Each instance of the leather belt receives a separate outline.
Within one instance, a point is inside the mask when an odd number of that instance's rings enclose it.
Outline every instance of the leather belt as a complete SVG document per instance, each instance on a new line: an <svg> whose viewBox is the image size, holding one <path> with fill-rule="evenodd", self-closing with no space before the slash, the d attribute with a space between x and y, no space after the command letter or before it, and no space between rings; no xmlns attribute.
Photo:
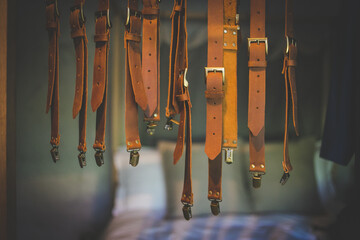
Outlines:
<svg viewBox="0 0 360 240"><path fill-rule="evenodd" d="M297 96L295 76L295 71L297 54L297 50L296 41L294 37L293 20L293 0L286 0L285 23L285 28L286 48L284 51L284 56L283 69L282 74L284 75L285 85L286 104L285 105L285 125L284 140L283 159L282 163L284 171L284 173L280 181L283 186L286 182L290 176L289 172L292 170L292 166L290 162L288 147L288 131L289 109L289 94L291 94L292 104L292 113L293 123L297 137L299 134L298 128L297 105Z"/></svg>
<svg viewBox="0 0 360 240"><path fill-rule="evenodd" d="M126 73L125 78L125 130L127 151L130 152L130 164L133 166L137 166L139 159L139 151L141 148L138 125L138 104L143 111L146 111L148 105L147 96L144 87L142 72L140 42L141 44L141 12L138 11L138 0L128 0L128 13L124 40L126 53L125 62L125 69Z"/></svg>
<svg viewBox="0 0 360 240"><path fill-rule="evenodd" d="M219 203L222 199L221 183L222 165L222 151L223 106L223 99L224 95L223 86L225 79L225 70L223 66L223 44L224 46L223 31L224 1L214 0L208 0L208 52L207 67L205 67L206 81L206 86L205 97L207 101L206 140L205 141L205 152L208 157L209 169L208 198L211 202L211 210L214 215L218 215L220 211Z"/></svg>
<svg viewBox="0 0 360 240"><path fill-rule="evenodd" d="M96 151L95 158L97 165L100 166L104 164L103 153L105 150L105 138L106 118L108 82L108 61L109 49L110 31L111 25L109 17L109 0L99 0L98 10L95 14L96 19L94 40L96 44L95 53L94 66L93 81L91 103L92 109L96 114L96 138L93 147Z"/></svg>
<svg viewBox="0 0 360 240"><path fill-rule="evenodd" d="M55 163L60 159L59 151L58 150L60 141L59 128L59 47L60 25L59 13L58 9L57 0L46 1L46 28L49 34L49 42L48 65L48 88L47 97L46 112L47 114L51 108L51 137L50 144L52 145L51 154L52 158Z"/></svg>
<svg viewBox="0 0 360 240"><path fill-rule="evenodd" d="M71 9L70 18L71 36L74 41L76 60L76 84L74 101L73 108L73 118L75 119L79 113L79 140L78 151L80 152L78 156L79 163L81 168L86 166L85 154L87 150L86 143L86 132L87 110L88 82L88 58L87 39L85 23L85 18L84 14L83 7L85 0L75 0L74 6Z"/></svg>
<svg viewBox="0 0 360 240"><path fill-rule="evenodd" d="M172 22L172 26L170 50L169 77L168 94L166 112L167 121L165 129L172 130L173 126L173 123L179 125L177 141L174 153L174 164L177 163L182 155L185 142L185 127L186 129L186 143L185 166L184 182L181 200L183 204L183 211L184 217L187 221L192 217L191 208L193 204L192 182L191 175L191 153L192 138L191 131L191 105L187 79L186 79L188 63L187 38L187 29L186 25L187 11L187 0L174 0L173 10L171 16ZM180 114L180 118L179 123L174 119L177 114Z"/></svg>
<svg viewBox="0 0 360 240"><path fill-rule="evenodd" d="M233 152L237 147L238 124L237 115L237 60L238 40L242 38L238 35L240 28L238 24L239 20L239 16L237 13L237 0L224 0L224 23L223 21L224 40L223 51L225 72L226 72L224 85L223 114L223 148L225 151L225 162L229 164L233 163Z"/></svg>
<svg viewBox="0 0 360 240"><path fill-rule="evenodd" d="M248 64L249 70L249 96L248 117L249 139L250 161L250 171L253 176L253 188L259 188L261 184L261 177L265 172L265 103L266 77L266 65L267 67L266 57L268 50L267 38L265 36L265 0L251 0L250 5L250 38L248 38L248 42L249 60Z"/></svg>
<svg viewBox="0 0 360 240"><path fill-rule="evenodd" d="M160 121L160 66L159 62L160 58L160 44L159 28L160 24L159 11L159 0L143 0L143 11L142 9L143 22L142 35L143 33L142 44L142 73L144 86L148 101L148 106L145 112L144 120L147 122L147 132L149 135L153 135L158 122Z"/></svg>

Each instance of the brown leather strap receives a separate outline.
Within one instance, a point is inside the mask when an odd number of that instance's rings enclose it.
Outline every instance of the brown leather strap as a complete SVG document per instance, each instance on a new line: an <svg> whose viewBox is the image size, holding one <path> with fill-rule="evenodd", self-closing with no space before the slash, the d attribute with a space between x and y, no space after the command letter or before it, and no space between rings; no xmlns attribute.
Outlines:
<svg viewBox="0 0 360 240"><path fill-rule="evenodd" d="M125 83L125 98L126 102L125 111L125 130L127 151L130 151L130 163L132 166L136 166L139 160L139 156L138 152L141 148L138 126L138 104L144 112L148 105L146 93L144 87L142 72L140 43L141 43L141 14L138 10L138 0L128 0L128 7L130 15L128 16L129 20L127 24L124 39L126 53L125 66L126 76Z"/></svg>
<svg viewBox="0 0 360 240"><path fill-rule="evenodd" d="M295 72L297 53L296 40L294 39L293 18L293 0L286 0L285 15L285 36L287 45L284 54L284 60L282 74L284 75L285 85L286 104L285 105L285 123L284 140L283 159L282 163L284 171L284 173L280 181L281 184L285 184L290 176L289 172L292 170L288 148L288 131L289 109L289 94L291 94L292 103L292 107L293 123L295 129L296 135L299 135L298 129L297 108L297 96L295 76Z"/></svg>
<svg viewBox="0 0 360 240"><path fill-rule="evenodd" d="M225 162L229 164L233 162L233 150L237 148L238 121L237 120L237 61L238 39L239 39L238 35L240 28L238 24L237 4L237 0L224 0L224 18L223 22L224 28L224 44L223 48L224 56L224 66L226 74L225 76L224 89L225 96L223 100L223 148L225 151Z"/></svg>
<svg viewBox="0 0 360 240"><path fill-rule="evenodd" d="M249 60L248 64L249 68L249 96L248 117L249 139L250 161L250 171L253 175L253 187L257 188L260 187L261 181L261 177L265 172L265 111L266 70L267 40L265 36L265 0L251 0L250 7L250 37L248 40L249 56Z"/></svg>
<svg viewBox="0 0 360 240"><path fill-rule="evenodd" d="M148 101L148 105L145 113L144 120L147 121L147 130L148 134L153 135L158 121L160 121L160 66L159 62L160 58L159 31L160 22L159 13L159 0L143 0L143 11L142 9L143 22L142 35L143 33L142 44L142 72L143 80Z"/></svg>
<svg viewBox="0 0 360 240"><path fill-rule="evenodd" d="M96 18L94 40L96 44L95 53L94 66L93 81L91 102L92 110L96 111L96 138L93 147L96 151L95 157L97 165L100 166L104 163L103 158L103 153L105 150L105 139L106 119L108 80L108 59L109 51L110 29L111 26L109 18L109 0L99 0L98 10L95 14Z"/></svg>
<svg viewBox="0 0 360 240"><path fill-rule="evenodd" d="M191 103L188 88L188 82L186 78L188 65L187 32L186 22L187 14L187 0L174 0L173 10L171 15L172 25L169 65L169 77L168 94L166 110L166 116L168 119L165 129L172 130L172 123L175 123L179 125L177 141L174 153L174 164L177 163L182 155L186 139L185 169L183 191L181 201L184 204L183 209L183 213L186 220L188 220L192 217L191 210L193 199L191 173L191 147L192 143L191 126ZM174 120L177 114L180 114L180 118L179 122Z"/></svg>
<svg viewBox="0 0 360 240"><path fill-rule="evenodd" d="M88 82L88 60L87 39L85 23L85 18L83 8L85 0L75 0L75 4L71 9L70 18L71 36L74 40L76 63L76 81L75 94L73 108L73 118L75 119L79 113L79 142L78 149L80 153L78 157L80 167L86 166L85 154L87 150L86 143L86 132L87 110Z"/></svg>
<svg viewBox="0 0 360 240"><path fill-rule="evenodd" d="M52 146L51 153L54 163L60 159L58 149L60 141L59 128L59 47L60 25L59 14L56 0L52 1L46 1L46 28L49 34L49 44L48 67L48 88L46 110L47 114L51 108L51 138L50 143Z"/></svg>
<svg viewBox="0 0 360 240"><path fill-rule="evenodd" d="M207 100L206 140L205 141L205 152L209 159L209 171L208 194L208 198L211 202L211 210L214 215L218 215L220 211L219 203L222 198L221 185L222 167L222 155L221 151L222 147L223 119L223 108L222 110L224 93L223 86L225 79L225 70L223 66L223 47L224 43L223 34L224 1L214 0L208 0L208 52L207 67L205 68L206 78L206 87L205 96Z"/></svg>

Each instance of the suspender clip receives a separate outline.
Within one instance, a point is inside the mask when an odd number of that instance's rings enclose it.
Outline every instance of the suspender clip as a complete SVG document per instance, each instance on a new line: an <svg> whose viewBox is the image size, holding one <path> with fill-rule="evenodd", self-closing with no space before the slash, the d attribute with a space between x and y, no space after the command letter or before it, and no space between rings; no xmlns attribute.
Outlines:
<svg viewBox="0 0 360 240"><path fill-rule="evenodd" d="M177 125L179 125L179 122L175 120L171 117L170 117L166 119L168 120L167 121L165 126L164 129L170 131L173 129L173 123Z"/></svg>
<svg viewBox="0 0 360 240"><path fill-rule="evenodd" d="M262 42L264 42L265 43L266 55L268 55L268 41L267 37L263 38L248 38L248 53L250 53L250 47L251 43L257 43L258 45Z"/></svg>
<svg viewBox="0 0 360 240"><path fill-rule="evenodd" d="M225 151L225 163L230 164L234 163L233 162L233 149L229 148L224 149Z"/></svg>
<svg viewBox="0 0 360 240"><path fill-rule="evenodd" d="M222 80L224 85L225 81L225 68L223 67L205 67L205 76L207 80L208 73L211 72L217 73L218 72L222 72Z"/></svg>
<svg viewBox="0 0 360 240"><path fill-rule="evenodd" d="M253 175L252 184L254 188L260 188L261 186L261 178L264 173L258 172L252 172Z"/></svg>
<svg viewBox="0 0 360 240"><path fill-rule="evenodd" d="M141 149L133 149L129 151L130 153L130 157L129 164L134 167L136 167L137 166L139 162L139 158L140 156L138 151Z"/></svg>
<svg viewBox="0 0 360 240"><path fill-rule="evenodd" d="M284 172L284 173L280 180L281 185L284 185L288 180L290 176L291 175L287 172Z"/></svg>
<svg viewBox="0 0 360 240"><path fill-rule="evenodd" d="M81 151L78 156L79 164L81 168L82 168L87 165L86 163L86 159L85 152Z"/></svg>
<svg viewBox="0 0 360 240"><path fill-rule="evenodd" d="M104 151L100 150L96 150L95 157L96 163L99 167L103 165L104 164L104 160L103 155Z"/></svg>
<svg viewBox="0 0 360 240"><path fill-rule="evenodd" d="M55 163L60 160L60 157L58 149L60 147L56 145L52 145L52 149L50 151L52 158L54 162Z"/></svg>
<svg viewBox="0 0 360 240"><path fill-rule="evenodd" d="M289 48L292 43L294 45L297 46L297 42L295 38L290 37L286 36L286 49L285 53L288 54L289 52Z"/></svg>
<svg viewBox="0 0 360 240"><path fill-rule="evenodd" d="M154 135L155 131L155 127L158 125L153 121L149 121L147 124L147 130L146 130L148 135Z"/></svg>
<svg viewBox="0 0 360 240"><path fill-rule="evenodd" d="M184 218L189 221L192 217L191 207L193 206L187 203L183 203L184 205L182 209Z"/></svg>
<svg viewBox="0 0 360 240"><path fill-rule="evenodd" d="M212 214L215 216L219 215L220 211L220 208L219 201L215 200L212 200L210 206Z"/></svg>

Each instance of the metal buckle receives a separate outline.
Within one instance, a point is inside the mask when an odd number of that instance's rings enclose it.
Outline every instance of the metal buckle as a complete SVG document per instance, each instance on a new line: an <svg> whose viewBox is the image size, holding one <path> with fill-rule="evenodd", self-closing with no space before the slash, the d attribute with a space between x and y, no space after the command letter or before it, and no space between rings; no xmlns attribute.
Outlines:
<svg viewBox="0 0 360 240"><path fill-rule="evenodd" d="M225 81L225 68L223 67L205 67L205 77L207 78L209 72L214 72L214 73L218 72L222 72L222 80L224 85Z"/></svg>
<svg viewBox="0 0 360 240"><path fill-rule="evenodd" d="M260 188L261 186L261 179L263 174L264 176L264 173L260 172L252 172L253 177L252 180L252 184L254 188Z"/></svg>
<svg viewBox="0 0 360 240"><path fill-rule="evenodd" d="M224 151L225 149L225 163L230 164L234 163L233 162L233 149L229 148L225 148Z"/></svg>
<svg viewBox="0 0 360 240"><path fill-rule="evenodd" d="M96 11L95 13L95 17L98 18L104 16L106 16L107 20L107 27L110 29L112 26L110 19L109 9L102 11Z"/></svg>
<svg viewBox="0 0 360 240"><path fill-rule="evenodd" d="M72 12L77 9L79 9L80 10L79 19L81 25L85 23L86 21L86 19L84 13L83 7L83 3L80 3L80 5L74 6L70 8L70 12L71 10Z"/></svg>
<svg viewBox="0 0 360 240"><path fill-rule="evenodd" d="M175 120L171 117L168 117L167 120L166 124L164 128L166 130L171 131L173 128L173 123L177 125L179 125L179 122Z"/></svg>
<svg viewBox="0 0 360 240"><path fill-rule="evenodd" d="M130 157L129 164L134 167L136 167L137 166L139 162L139 158L140 156L138 151L141 149L132 149L127 151L130 152Z"/></svg>
<svg viewBox="0 0 360 240"><path fill-rule="evenodd" d="M152 136L153 134L154 136L155 130L155 129L157 125L154 121L149 121L147 124L147 128L146 130L148 135Z"/></svg>
<svg viewBox="0 0 360 240"><path fill-rule="evenodd" d="M127 10L127 14L125 26L128 26L130 22L130 17L132 12L134 15L134 16L138 16L140 19L142 15L143 14L139 11L137 11L131 10L128 6Z"/></svg>
<svg viewBox="0 0 360 240"><path fill-rule="evenodd" d="M211 200L211 202L210 206L212 214L215 216L219 215L220 211L220 207L219 202L221 201L215 200Z"/></svg>
<svg viewBox="0 0 360 240"><path fill-rule="evenodd" d="M251 43L257 43L259 46L260 42L264 42L265 43L266 55L268 55L268 41L267 37L263 38L248 38L248 53L250 53L250 47Z"/></svg>
<svg viewBox="0 0 360 240"><path fill-rule="evenodd" d="M290 37L286 36L286 49L285 53L288 54L289 52L289 50L290 44L294 44L296 48L297 44L297 42L295 38Z"/></svg>
<svg viewBox="0 0 360 240"><path fill-rule="evenodd" d="M58 151L59 146L55 145L52 145L52 149L50 151L52 158L54 162L55 163L60 160L59 149Z"/></svg>
<svg viewBox="0 0 360 240"><path fill-rule="evenodd" d="M284 185L288 180L290 176L290 174L286 172L284 172L284 173L280 180L281 185Z"/></svg>
<svg viewBox="0 0 360 240"><path fill-rule="evenodd" d="M104 159L103 155L104 151L102 150L96 150L95 157L96 163L99 167L103 165L104 163Z"/></svg>
<svg viewBox="0 0 360 240"><path fill-rule="evenodd" d="M58 1L56 0L48 0L46 1L45 2L45 3L47 6L53 4L55 4L55 13L58 18L60 15L58 7Z"/></svg>
<svg viewBox="0 0 360 240"><path fill-rule="evenodd" d="M192 214L191 207L193 206L187 203L183 203L183 205L184 205L182 209L184 218L188 221L192 218Z"/></svg>
<svg viewBox="0 0 360 240"><path fill-rule="evenodd" d="M188 68L185 68L184 73L184 87L187 88L189 84L187 80L187 74Z"/></svg>
<svg viewBox="0 0 360 240"><path fill-rule="evenodd" d="M80 167L82 168L87 165L86 160L85 152L81 151L80 152L78 156L78 159Z"/></svg>

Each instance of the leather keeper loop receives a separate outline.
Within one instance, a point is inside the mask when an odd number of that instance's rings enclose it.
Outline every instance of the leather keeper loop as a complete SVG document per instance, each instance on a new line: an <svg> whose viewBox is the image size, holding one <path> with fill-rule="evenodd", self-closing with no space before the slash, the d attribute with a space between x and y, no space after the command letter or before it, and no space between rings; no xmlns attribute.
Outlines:
<svg viewBox="0 0 360 240"><path fill-rule="evenodd" d="M71 31L71 36L72 38L85 37L86 34L85 33L83 29L77 29L76 31L72 32Z"/></svg>
<svg viewBox="0 0 360 240"><path fill-rule="evenodd" d="M94 41L97 42L108 42L109 40L109 34L96 34L94 37Z"/></svg>
<svg viewBox="0 0 360 240"><path fill-rule="evenodd" d="M248 61L248 67L253 68L266 68L267 66L267 61Z"/></svg>
<svg viewBox="0 0 360 240"><path fill-rule="evenodd" d="M137 34L125 32L125 37L126 41L130 41L141 42L141 36Z"/></svg>
<svg viewBox="0 0 360 240"><path fill-rule="evenodd" d="M57 22L53 21L49 22L47 22L46 27L47 30L56 30L58 26Z"/></svg>
<svg viewBox="0 0 360 240"><path fill-rule="evenodd" d="M181 95L176 95L176 97L177 101L181 102L182 101L188 101L189 99L188 95L186 94L179 94Z"/></svg>
<svg viewBox="0 0 360 240"><path fill-rule="evenodd" d="M223 98L224 96L224 91L205 91L205 98L208 99L216 99Z"/></svg>
<svg viewBox="0 0 360 240"><path fill-rule="evenodd" d="M145 8L142 10L142 14L145 18L147 15L159 15L159 8Z"/></svg>

